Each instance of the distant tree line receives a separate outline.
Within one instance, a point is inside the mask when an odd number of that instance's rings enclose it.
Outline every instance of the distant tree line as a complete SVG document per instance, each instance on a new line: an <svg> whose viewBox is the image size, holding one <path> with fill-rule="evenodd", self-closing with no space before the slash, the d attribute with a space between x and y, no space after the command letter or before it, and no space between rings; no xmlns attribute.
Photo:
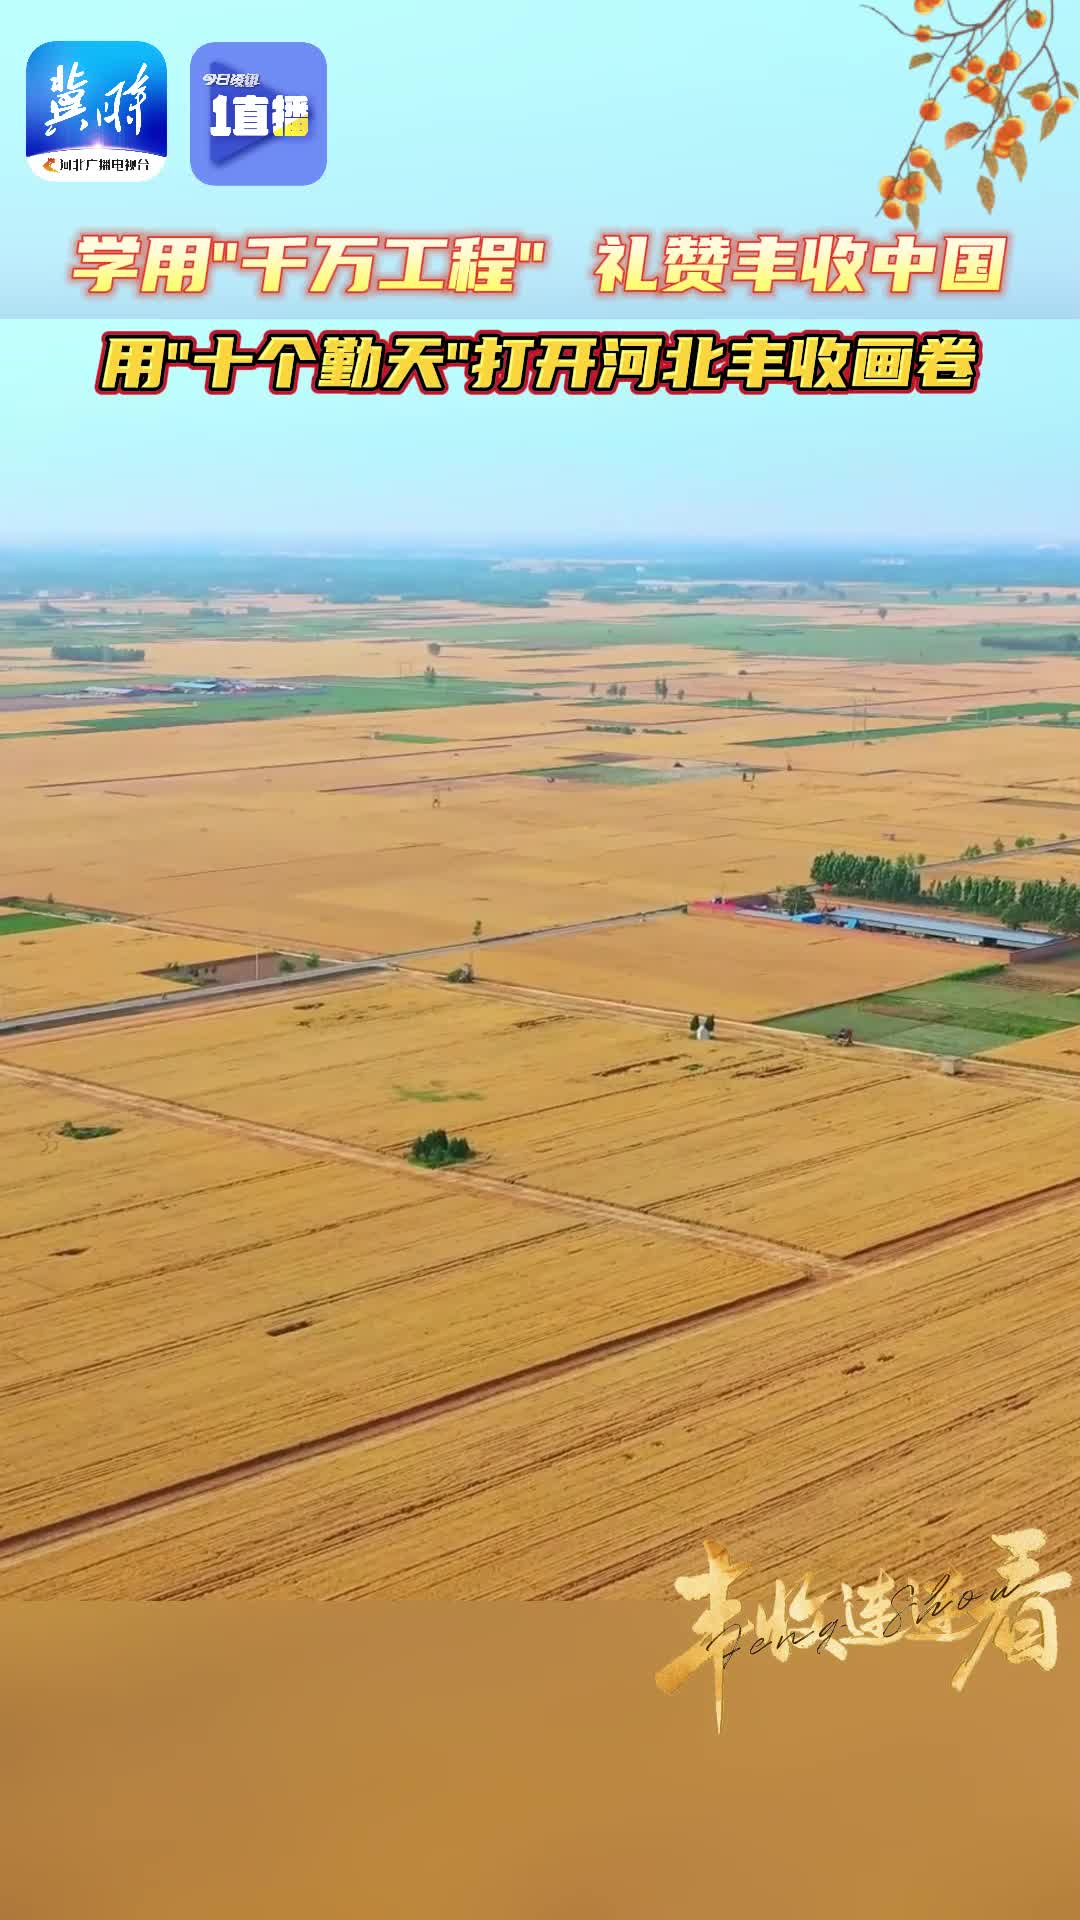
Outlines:
<svg viewBox="0 0 1080 1920"><path fill-rule="evenodd" d="M983 636L980 640L981 647L1023 652L1046 653L1075 652L1080 646L1080 636L1073 634L1055 636L1011 637Z"/></svg>
<svg viewBox="0 0 1080 1920"><path fill-rule="evenodd" d="M104 644L61 643L54 643L50 649L51 657L58 660L115 663L136 663L145 661L145 650L141 649L114 647Z"/></svg>
<svg viewBox="0 0 1080 1920"><path fill-rule="evenodd" d="M387 594L409 598L487 600L492 604L537 603L552 592L570 589L607 593L639 589L642 578L675 586L689 582L707 598L720 583L724 596L750 600L778 594L795 602L816 594L839 598L835 582L860 584L878 601L883 577L877 549L792 547L772 549L765 564L760 550L741 542L689 546L668 542L646 546L630 563L614 548L608 560L598 560L592 542L578 561L535 554L528 568L506 566L519 549L462 554L404 551L326 555L237 554L147 549L123 555L74 551L51 553L46 563L30 549L14 548L0 555L0 598L34 600L46 587L52 596L90 592L95 602L151 596L194 604L213 592L237 595L249 606L272 592L313 595L325 605L367 604ZM1077 590L1075 552L1068 547L1040 552L997 544L966 554L959 577L955 552L898 548L906 591L964 588L1022 591L1036 600L1043 589ZM763 574L770 575L768 588L741 589L734 584Z"/></svg>
<svg viewBox="0 0 1080 1920"><path fill-rule="evenodd" d="M1013 880L990 876L968 874L934 881L927 894L937 906L990 913L1015 928L1031 921L1066 934L1080 932L1080 886L1062 879L1056 884L1038 880L1025 881L1018 886Z"/></svg>
<svg viewBox="0 0 1080 1920"><path fill-rule="evenodd" d="M1001 920L1007 926L1018 927L1031 922L1068 934L1080 932L1080 886L1063 878L1056 884L1034 878L1018 885L1014 880L983 873L936 878L924 890L917 856L905 855L893 860L841 852L829 852L816 855L811 867L811 879L819 885L830 885L843 894L886 902L922 901L940 908L976 913Z"/></svg>

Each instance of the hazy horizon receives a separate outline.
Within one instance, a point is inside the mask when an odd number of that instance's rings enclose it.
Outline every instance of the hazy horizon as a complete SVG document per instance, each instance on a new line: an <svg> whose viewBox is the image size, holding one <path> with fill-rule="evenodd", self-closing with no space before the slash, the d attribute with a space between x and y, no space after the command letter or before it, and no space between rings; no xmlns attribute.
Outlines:
<svg viewBox="0 0 1080 1920"><path fill-rule="evenodd" d="M1071 540L1018 539L1014 544L1000 539L957 536L943 540L891 541L887 533L848 538L831 535L794 534L780 540L748 535L735 544L721 543L712 538L615 541L598 536L577 541L504 537L497 541L457 538L354 540L322 547L308 544L287 547L274 540L261 544L247 536L226 536L220 540L150 537L113 543L97 540L85 546L71 540L53 541L31 537L9 541L0 530L0 554L47 553L77 558L104 555L175 553L221 558L361 558L389 554L434 557L461 552L498 559L541 559L553 562L637 563L643 555L668 558L752 555L832 554L844 552L867 556L877 547L892 561L902 562L907 556L941 556L993 553L1018 555L1033 552L1080 552L1080 536Z"/></svg>

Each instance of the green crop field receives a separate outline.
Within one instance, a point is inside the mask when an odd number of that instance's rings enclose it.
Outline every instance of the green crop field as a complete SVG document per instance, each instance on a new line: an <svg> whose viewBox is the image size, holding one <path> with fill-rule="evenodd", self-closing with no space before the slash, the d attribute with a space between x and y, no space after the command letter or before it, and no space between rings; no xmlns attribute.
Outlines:
<svg viewBox="0 0 1080 1920"><path fill-rule="evenodd" d="M408 1100L435 1104L460 1102L458 1101L477 1102L485 1098L484 1094L473 1090L457 1091L447 1091L440 1087L426 1088L410 1088L398 1086L393 1089L398 1098Z"/></svg>
<svg viewBox="0 0 1080 1920"><path fill-rule="evenodd" d="M29 911L0 913L0 937L26 933L58 929L78 923L59 914L54 915Z"/></svg>
<svg viewBox="0 0 1080 1920"><path fill-rule="evenodd" d="M184 704L81 721L75 719L63 729L50 730L65 733L108 733L289 718L297 716L432 710L477 704L522 703L530 697L528 689L514 688L506 683L441 676L432 683L420 678L378 678L341 682L290 693L249 696L211 695Z"/></svg>
<svg viewBox="0 0 1080 1920"><path fill-rule="evenodd" d="M145 612L119 619L106 636L106 644L140 645L197 639L287 642L328 638L385 639L405 646L427 639L434 625L444 652L458 645L553 656L580 649L624 649L646 645L656 650L656 658L629 668L679 668L662 656L665 648L692 646L761 655L825 657L878 662L947 664L962 661L1008 659L1010 641L1030 658L1033 636L1044 642L1048 652L1060 652L1063 640L1076 630L1075 617L1044 631L1002 618L1003 611L988 605L986 625L973 628L905 626L905 607L893 604L887 621L874 619L869 607L859 609L865 625L813 626L800 618L800 604L792 600L790 612L772 620L749 610L718 613L689 606L684 610L654 615L642 601L640 614L607 624L601 619L538 622L518 604L492 609L468 624L445 628L442 613L401 603L392 610L395 621L405 618L408 627L387 626L388 608L368 602L321 607L308 613L230 614L228 619L189 613ZM62 620L19 626L10 612L0 614L0 639L5 647L46 651L55 641L80 637L85 631ZM980 645L983 636L1007 643L992 650ZM943 594L941 601L970 598Z"/></svg>
<svg viewBox="0 0 1080 1920"><path fill-rule="evenodd" d="M684 645L754 654L839 658L870 662L949 664L966 661L999 662L1009 657L1007 649L982 647L981 638L1029 643L1022 651L1031 658L1032 626L995 619L988 608L986 625L976 628L904 626L902 609L892 609L889 620L849 626L816 626L800 621L798 607L793 605L790 618L769 622L760 616L692 611L621 620L608 627L598 620L536 623L510 614L496 622L456 627L440 637L447 649L455 644L544 653L641 645L659 648ZM1063 639L1076 627L1064 624L1038 632L1049 652L1058 652Z"/></svg>
<svg viewBox="0 0 1080 1920"><path fill-rule="evenodd" d="M377 731L374 738L380 742L399 744L417 745L434 744L450 744L449 738L445 736L435 736L419 734Z"/></svg>
<svg viewBox="0 0 1080 1920"><path fill-rule="evenodd" d="M662 772L646 767L629 764L591 762L577 765L519 769L516 777L541 778L558 781L571 781L579 783L636 786L659 784L666 778Z"/></svg>
<svg viewBox="0 0 1080 1920"><path fill-rule="evenodd" d="M846 727L809 734L756 740L754 744L763 748L787 748L842 743L854 740L883 740L918 735L976 730L1037 716L1052 715L1054 719L1041 724L1069 724L1060 703L1036 702L989 707L960 714L946 721L926 721L907 725L861 728L853 718Z"/></svg>
<svg viewBox="0 0 1080 1920"><path fill-rule="evenodd" d="M959 975L890 993L823 1007L762 1023L775 1028L827 1035L850 1026L856 1041L936 1054L966 1057L1004 1045L1010 1040L1023 1040L1080 1025L1080 1002L1066 995L1015 988L1007 984L1008 968L994 968Z"/></svg>

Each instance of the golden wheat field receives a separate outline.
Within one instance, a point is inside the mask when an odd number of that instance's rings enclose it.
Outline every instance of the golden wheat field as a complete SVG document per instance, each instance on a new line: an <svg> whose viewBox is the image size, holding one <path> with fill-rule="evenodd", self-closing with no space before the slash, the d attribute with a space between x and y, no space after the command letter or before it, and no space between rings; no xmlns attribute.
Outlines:
<svg viewBox="0 0 1080 1920"><path fill-rule="evenodd" d="M436 656L440 676L502 683L514 700L89 733L60 692L81 676L20 644L0 654L0 689L32 678L58 690L50 707L1 713L2 895L132 916L0 937L0 1019L161 993L155 1012L0 1040L0 1597L657 1595L700 1564L706 1534L736 1541L761 1584L803 1562L827 1578L941 1562L982 1567L993 1531L1038 1521L1062 1562L1080 1551L1077 1262L1080 1122L1069 1033L1010 1044L954 1079L925 1057L771 1031L756 1022L940 979L971 963L947 944L708 916L642 917L689 901L804 883L817 851L923 854L928 873L965 871L964 848L1005 843L990 872L1055 878L1076 859L1014 846L1080 830L1080 781L1071 729L1030 724L774 748L761 742L876 725L918 725L997 703L1080 698L1080 662L1049 655L942 663L755 653L694 643L695 623L567 598L504 618L454 603L379 604L331 613L304 596L280 597L247 629L185 634L181 607L148 599L145 666L154 676L417 677ZM200 1005L155 970L248 954L256 947L325 956L407 955L406 968ZM893 626L1062 621L1062 608L971 596L965 605L893 600ZM874 616L864 592L837 603L717 602L740 623L855 626ZM436 1127L468 1138L474 1157L442 1172L411 1165L409 1143ZM692 1011L716 1016L711 1043L689 1038ZM325 637L286 637L303 615L317 615ZM439 978L471 957L472 988Z"/></svg>
<svg viewBox="0 0 1080 1920"><path fill-rule="evenodd" d="M797 1567L813 1568L824 1587L885 1568L897 1582L926 1565L989 1572L992 1535L1037 1513L1059 1564L1075 1564L1080 1548L1076 1475L1080 1422L1074 1387L1080 1344L1076 1309L1078 1211L1075 1206L883 1269L847 1277L802 1300L790 1300L595 1362L568 1375L247 1481L192 1497L0 1567L0 1596L166 1597L203 1595L486 1599L502 1597L658 1597L681 1575L704 1570L703 1538L736 1541L759 1593ZM692 1639L689 1610L681 1632L674 1612L672 1653Z"/></svg>
<svg viewBox="0 0 1080 1920"><path fill-rule="evenodd" d="M0 1019L153 994L172 995L186 991L183 983L156 976L156 971L173 963L206 964L244 954L249 948L216 940L177 938L136 927L101 922L92 924L58 924L55 928L5 936L0 942Z"/></svg>
<svg viewBox="0 0 1080 1920"><path fill-rule="evenodd" d="M9 1459L0 1501L6 1537L335 1430L369 1422L647 1327L764 1291L791 1275L750 1257L685 1240L597 1224L399 1172L302 1156L269 1143L228 1140L196 1128L95 1105L84 1097L0 1079L0 1139L21 1195L0 1247L4 1327L2 1389L19 1434L18 1463ZM72 1141L57 1131L65 1119L96 1125L104 1118L119 1128L111 1137Z"/></svg>
<svg viewBox="0 0 1080 1920"><path fill-rule="evenodd" d="M987 1052L986 1058L1001 1060L1011 1065L1049 1069L1065 1074L1080 1074L1080 1034L1075 1027L1029 1039L1014 1041L1007 1045ZM1075 1003L1080 1014L1080 1000Z"/></svg>
<svg viewBox="0 0 1080 1920"><path fill-rule="evenodd" d="M588 750L589 735L571 743L527 741L512 750L464 750L458 761L441 748L400 748L373 767L360 756L373 750L343 734L320 749L321 765L175 768L168 777L157 745L157 771L15 793L12 804L19 828L6 866L9 891L182 923L227 937L391 953L467 939L477 918L488 933L510 933L803 880L816 851L854 839L869 852L920 851L930 859L953 859L972 839L1026 830L1029 814L930 790L914 805L899 785L783 771L750 784L724 776L638 789L524 778L512 771ZM249 756L251 739L274 723L244 728Z"/></svg>
<svg viewBox="0 0 1080 1920"><path fill-rule="evenodd" d="M480 953L477 964L480 976L486 980L667 1010L718 1014L725 1019L760 1021L940 977L956 969L956 955L949 947L888 936L865 938L827 927L754 922L721 912L684 916L510 944Z"/></svg>
<svg viewBox="0 0 1080 1920"><path fill-rule="evenodd" d="M0 731L5 737L5 743L13 737L52 733L70 728L84 722L112 719L119 714L162 710L162 703L139 699L136 703L118 699L99 706L80 703L78 707L65 704L29 709L7 711L0 714Z"/></svg>
<svg viewBox="0 0 1080 1920"><path fill-rule="evenodd" d="M868 1067L823 1049L797 1053L769 1034L719 1039L708 1051L688 1038L684 1024L612 1019L455 988L384 979L318 997L318 989L285 1001L219 1012L208 1030L201 1019L143 1021L104 1033L96 1029L0 1045L0 1058L242 1120L254 1120L396 1153L432 1124L455 1131L547 1116L568 1141L602 1135L608 1113L629 1093L646 1097L655 1089L673 1091L675 1117L716 1107L719 1074L748 1110L776 1105L769 1075L789 1072L791 1059L821 1089L848 1089Z"/></svg>
<svg viewBox="0 0 1080 1920"><path fill-rule="evenodd" d="M1069 792L1078 782L1078 756L1072 728L1019 722L1012 724L995 724L992 728L900 736L895 739L878 739L865 746L848 741L833 745L804 745L788 752L805 764L832 771L850 764L853 755L858 755L866 768L900 770L908 780L930 774L1000 792L1036 790L1029 797L1046 798L1051 790ZM785 727L784 733L803 730ZM811 725L806 733L819 730Z"/></svg>
<svg viewBox="0 0 1080 1920"><path fill-rule="evenodd" d="M580 833L581 799L571 788L517 781L446 792L439 810L432 808L430 787L369 793L312 793L284 797L278 788L261 804L257 787L215 795L204 782L180 809L176 790L156 796L148 783L136 795L73 793L34 805L9 872L13 890L34 894L48 874L57 899L219 929L229 937L259 934L308 946L328 943L363 951L396 951L468 938L476 918L492 933L568 923L671 903L706 886L717 862L690 825L709 814L699 791L690 817L643 829L626 790L606 789L592 805L593 837L587 844Z"/></svg>
<svg viewBox="0 0 1080 1920"><path fill-rule="evenodd" d="M1027 832L1038 841L1040 826L1045 832L1051 819L1055 822L1053 829L1047 832L1047 843L1021 854L1008 852L985 859L981 871L1016 881L1018 887L1028 880L1044 880L1055 886L1061 879L1072 885L1080 882L1080 788L1072 804L1078 807L1077 813L1047 810L1034 811L1024 819ZM941 866L940 877L963 877L970 869L961 861ZM1069 845L1059 844L1059 836L1069 836ZM985 842L978 842L988 856L991 851Z"/></svg>
<svg viewBox="0 0 1080 1920"><path fill-rule="evenodd" d="M477 1155L476 1172L531 1190L636 1210L824 1254L857 1254L993 1205L1080 1179L1080 1112L1004 1086L943 1079L895 1055L842 1055L769 1036L699 1043L662 1029L440 989L393 985L335 994L322 1003L224 1015L215 1020L212 1049L200 1047L198 1022L165 1020L124 1032L44 1039L7 1057L55 1073L217 1114L403 1156L412 1138L434 1125L465 1132Z"/></svg>

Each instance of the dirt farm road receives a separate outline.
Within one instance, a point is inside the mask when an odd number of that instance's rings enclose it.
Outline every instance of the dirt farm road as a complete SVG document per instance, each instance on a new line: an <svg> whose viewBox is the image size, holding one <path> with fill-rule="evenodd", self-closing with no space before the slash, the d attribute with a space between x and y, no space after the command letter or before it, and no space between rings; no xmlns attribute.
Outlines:
<svg viewBox="0 0 1080 1920"><path fill-rule="evenodd" d="M31 1014L0 1021L0 1036L78 1026L100 1021L131 1017L253 994L319 989L365 974L399 968L410 961L475 952L483 948L592 931L679 915L685 910L680 904L566 924L532 929L380 955L349 955L328 965L258 980L242 981ZM252 940L250 933L238 933L160 919L140 918L123 922L143 929L201 938ZM298 952L291 942L267 936L255 943L261 953L276 950Z"/></svg>

